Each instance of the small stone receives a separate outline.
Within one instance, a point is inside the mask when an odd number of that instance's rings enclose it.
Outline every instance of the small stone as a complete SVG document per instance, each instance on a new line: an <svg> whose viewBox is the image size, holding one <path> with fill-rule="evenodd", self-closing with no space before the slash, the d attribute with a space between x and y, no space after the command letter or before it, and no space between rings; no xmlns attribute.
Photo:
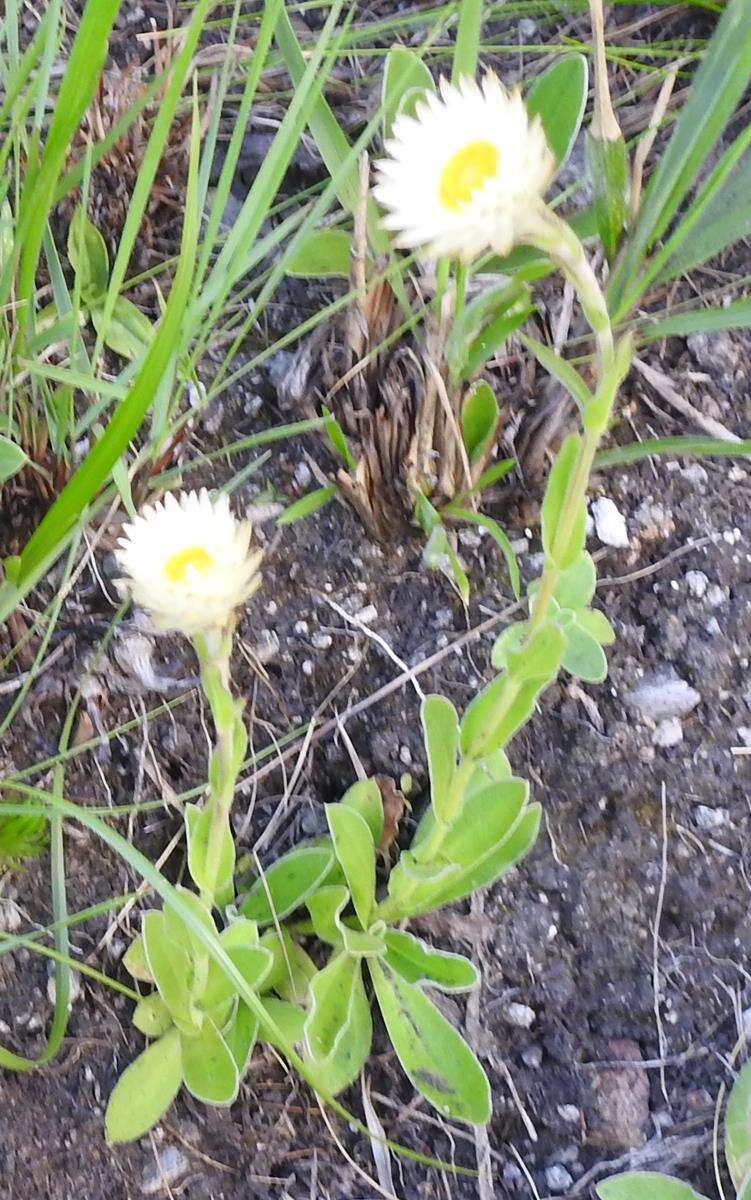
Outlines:
<svg viewBox="0 0 751 1200"><path fill-rule="evenodd" d="M557 1109L559 1115L563 1121L571 1124L575 1124L579 1122L581 1117L581 1113L579 1108L572 1104L567 1104L563 1105L559 1105Z"/></svg>
<svg viewBox="0 0 751 1200"><path fill-rule="evenodd" d="M189 1171L190 1163L188 1157L178 1148L167 1145L158 1151L156 1164L145 1171L142 1177L141 1186L141 1192L145 1195L155 1195L177 1183Z"/></svg>
<svg viewBox="0 0 751 1200"><path fill-rule="evenodd" d="M368 625L372 624L377 618L378 614L376 606L372 604L370 604L354 614L359 622Z"/></svg>
<svg viewBox="0 0 751 1200"><path fill-rule="evenodd" d="M721 827L727 822L729 814L727 809L719 807L716 808L704 805L696 805L693 812L694 822L698 828L706 832L714 831Z"/></svg>
<svg viewBox="0 0 751 1200"><path fill-rule="evenodd" d="M540 1045L532 1045L525 1048L522 1052L521 1056L522 1060L527 1067L533 1070L538 1070L542 1063L543 1053Z"/></svg>
<svg viewBox="0 0 751 1200"><path fill-rule="evenodd" d="M701 701L700 694L672 670L667 670L653 673L644 677L640 683L626 695L627 702L635 707L643 718L656 722L660 722L671 718L687 716Z"/></svg>
<svg viewBox="0 0 751 1200"><path fill-rule="evenodd" d="M695 463L680 469L681 476L690 484L696 487L700 486L708 482L708 474L705 468L699 463Z"/></svg>
<svg viewBox="0 0 751 1200"><path fill-rule="evenodd" d="M536 1019L536 1013L530 1006L516 1002L510 1002L506 1008L504 1015L507 1022L515 1027L529 1029L534 1023Z"/></svg>
<svg viewBox="0 0 751 1200"><path fill-rule="evenodd" d="M300 461L295 468L294 475L295 482L302 489L306 489L310 484L312 479L312 475L309 465L304 461Z"/></svg>
<svg viewBox="0 0 751 1200"><path fill-rule="evenodd" d="M737 732L737 734L744 746L751 747L751 728L744 726L739 726Z"/></svg>
<svg viewBox="0 0 751 1200"><path fill-rule="evenodd" d="M294 626L294 633L299 636L306 636L309 632L309 626L307 621L303 620L298 620Z"/></svg>
<svg viewBox="0 0 751 1200"><path fill-rule="evenodd" d="M314 663L308 659L303 661L302 666L302 670L304 675L308 677L312 676L314 672Z"/></svg>
<svg viewBox="0 0 751 1200"><path fill-rule="evenodd" d="M656 728L652 736L652 741L655 746L662 748L671 748L679 744L683 741L683 728L680 719L676 717L672 717L660 722Z"/></svg>
<svg viewBox="0 0 751 1200"><path fill-rule="evenodd" d="M691 570L686 573L685 580L689 591L691 595L699 599L703 597L707 590L709 583L708 577L704 572L696 570Z"/></svg>
<svg viewBox="0 0 751 1200"><path fill-rule="evenodd" d="M552 1193L562 1193L568 1191L573 1185L573 1178L567 1168L558 1163L546 1168L545 1175L548 1190Z"/></svg>
<svg viewBox="0 0 751 1200"><path fill-rule="evenodd" d="M729 593L727 589L715 584L708 588L706 595L706 601L712 607L718 607L724 604L729 599Z"/></svg>
<svg viewBox="0 0 751 1200"><path fill-rule="evenodd" d="M333 642L333 639L331 635L326 633L316 632L311 636L311 644L315 649L324 650L330 648Z"/></svg>
<svg viewBox="0 0 751 1200"><path fill-rule="evenodd" d="M259 663L263 665L272 661L278 655L280 647L279 638L275 631L266 629L259 630L258 640L255 647L255 655Z"/></svg>
<svg viewBox="0 0 751 1200"><path fill-rule="evenodd" d="M70 1011L76 1000L80 997L81 991L81 979L79 973L72 969L69 974L69 986L68 1011ZM54 964L50 964L50 972L47 984L47 994L50 1003L54 1005L56 1001L56 980L54 972Z"/></svg>
<svg viewBox="0 0 751 1200"><path fill-rule="evenodd" d="M629 546L629 540L625 518L610 497L600 497L591 504L597 537L603 544L617 548L625 548Z"/></svg>

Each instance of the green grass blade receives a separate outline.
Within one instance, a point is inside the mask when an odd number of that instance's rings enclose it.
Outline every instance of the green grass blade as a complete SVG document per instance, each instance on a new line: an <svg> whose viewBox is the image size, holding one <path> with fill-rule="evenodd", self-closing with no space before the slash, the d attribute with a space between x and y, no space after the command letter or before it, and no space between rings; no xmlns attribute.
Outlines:
<svg viewBox="0 0 751 1200"><path fill-rule="evenodd" d="M628 464L650 457L668 455L674 457L682 455L697 457L745 457L751 455L751 439L734 442L730 442L709 437L695 436L676 436L672 437L648 439L642 442L632 443L599 452L594 461L594 469L600 469Z"/></svg>
<svg viewBox="0 0 751 1200"><path fill-rule="evenodd" d="M621 317L633 301L633 286L644 258L655 241L662 236L696 178L703 164L725 127L751 78L751 27L748 0L729 0L716 28L704 58L696 74L689 96L678 117L672 137L646 191L635 229L611 278L608 293L611 309L616 319Z"/></svg>
<svg viewBox="0 0 751 1200"><path fill-rule="evenodd" d="M451 77L452 81L455 85L463 77L475 78L480 44L483 12L483 0L461 0L457 24L456 38Z"/></svg>
<svg viewBox="0 0 751 1200"><path fill-rule="evenodd" d="M18 317L20 328L24 329L29 320L35 285L35 276L44 230L54 197L55 187L73 138L92 99L106 58L109 37L121 0L89 0L75 36L51 121L39 170L28 178L21 199L17 237L20 253L17 294L20 307Z"/></svg>
<svg viewBox="0 0 751 1200"><path fill-rule="evenodd" d="M52 553L97 492L108 479L114 465L135 435L156 393L163 375L168 370L179 335L190 291L198 236L199 218L196 202L196 189L199 137L197 111L194 107L188 186L180 260L165 311L152 344L127 398L118 406L105 431L48 511L23 550L16 582L20 589L29 581L36 567ZM7 615L0 600L0 620Z"/></svg>
<svg viewBox="0 0 751 1200"><path fill-rule="evenodd" d="M751 327L751 299L742 299L723 307L695 308L650 322L646 321L638 327L639 341L643 343L672 336L685 336L694 332L710 332Z"/></svg>

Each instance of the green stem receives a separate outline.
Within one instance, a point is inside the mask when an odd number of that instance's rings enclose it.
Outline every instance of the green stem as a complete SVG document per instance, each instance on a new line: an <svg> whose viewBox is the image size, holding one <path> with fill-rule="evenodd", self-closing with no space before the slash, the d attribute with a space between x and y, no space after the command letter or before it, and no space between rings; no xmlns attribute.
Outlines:
<svg viewBox="0 0 751 1200"><path fill-rule="evenodd" d="M209 909L215 906L223 846L226 837L239 766L236 750L236 738L239 719L230 684L230 662L232 629L196 637L195 646L199 661L203 688L211 709L216 731L216 749L212 756L208 800L211 814L201 898Z"/></svg>

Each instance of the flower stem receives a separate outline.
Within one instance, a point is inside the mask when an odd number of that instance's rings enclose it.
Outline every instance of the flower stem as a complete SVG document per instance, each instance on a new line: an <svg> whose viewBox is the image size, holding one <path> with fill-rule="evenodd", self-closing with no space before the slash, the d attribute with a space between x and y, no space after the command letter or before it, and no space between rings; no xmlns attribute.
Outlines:
<svg viewBox="0 0 751 1200"><path fill-rule="evenodd" d="M231 839L230 814L239 766L244 753L238 753L238 744L244 737L244 728L230 687L230 662L232 629L195 638L195 646L199 661L203 689L210 706L216 730L216 744L211 763L207 804L211 812L205 860L200 887L201 898L210 910L217 901L223 853L228 833Z"/></svg>

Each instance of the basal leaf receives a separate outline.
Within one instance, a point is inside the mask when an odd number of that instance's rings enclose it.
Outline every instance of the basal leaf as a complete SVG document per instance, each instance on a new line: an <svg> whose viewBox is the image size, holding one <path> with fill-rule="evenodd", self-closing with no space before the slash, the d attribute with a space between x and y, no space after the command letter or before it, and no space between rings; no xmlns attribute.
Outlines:
<svg viewBox="0 0 751 1200"><path fill-rule="evenodd" d="M462 435L470 464L482 459L487 453L495 438L499 419L499 411L497 401L491 388L485 380L481 380L470 389L463 403L461 415L461 423Z"/></svg>
<svg viewBox="0 0 751 1200"><path fill-rule="evenodd" d="M356 811L366 822L376 845L380 844L384 822L383 801L379 785L376 780L372 778L358 781L350 787L341 799L340 803Z"/></svg>
<svg viewBox="0 0 751 1200"><path fill-rule="evenodd" d="M0 486L14 475L28 462L28 458L21 447L4 435L0 435Z"/></svg>
<svg viewBox="0 0 751 1200"><path fill-rule="evenodd" d="M214 1105L229 1105L236 1099L239 1083L238 1070L233 1054L224 1038L211 1020L205 1019L199 1034L192 1036L181 1035L182 1066L184 1083L195 1099Z"/></svg>
<svg viewBox="0 0 751 1200"><path fill-rule="evenodd" d="M193 965L187 950L168 936L164 914L154 909L144 913L142 926L146 961L158 990L174 1021L182 1029L192 1029L195 1024L196 1016L191 997L193 982Z"/></svg>
<svg viewBox="0 0 751 1200"><path fill-rule="evenodd" d="M109 261L106 245L102 236L80 205L76 209L70 222L67 245L68 257L76 275L76 280L82 299L87 306L105 297L109 281Z"/></svg>
<svg viewBox="0 0 751 1200"><path fill-rule="evenodd" d="M143 982L154 984L154 979L146 959L143 936L139 934L129 945L123 957L123 964L133 978Z"/></svg>
<svg viewBox="0 0 751 1200"><path fill-rule="evenodd" d="M375 848L372 833L364 818L356 811L340 804L327 804L326 815L337 858L343 870L356 912L363 927L367 929L375 897Z"/></svg>
<svg viewBox="0 0 751 1200"><path fill-rule="evenodd" d="M268 929L262 938L261 944L272 956L272 964L268 973L262 980L262 991L275 991L281 998L296 1004L302 1003L306 997L309 983L317 971L317 967L305 950L296 942L284 927L277 929Z"/></svg>
<svg viewBox="0 0 751 1200"><path fill-rule="evenodd" d="M298 1007L288 1001L271 997L264 997L264 1007L270 1018L283 1035L285 1044L277 1038L271 1027L261 1019L258 1036L259 1040L274 1046L284 1053L288 1045L296 1046L302 1042L304 1033L305 1013Z"/></svg>
<svg viewBox="0 0 751 1200"><path fill-rule="evenodd" d="M351 268L351 234L341 228L326 228L311 231L302 238L296 249L290 256L286 264L286 271L290 276L319 278L332 277L349 277Z"/></svg>
<svg viewBox="0 0 751 1200"><path fill-rule="evenodd" d="M390 967L409 983L436 987L445 992L462 992L474 988L479 980L479 974L473 963L461 955L436 949L421 939L406 931L390 929L384 934L387 947L386 962Z"/></svg>
<svg viewBox="0 0 751 1200"><path fill-rule="evenodd" d="M490 1089L486 1075L471 1049L420 988L407 982L380 960L372 960L369 967L380 1009L390 1038L402 1067L415 1088L444 1116L474 1124L484 1124L490 1119L491 1111Z"/></svg>
<svg viewBox="0 0 751 1200"><path fill-rule="evenodd" d="M114 303L112 316L105 326L102 321L103 311L96 305L92 304L90 311L93 324L98 333L103 333L105 342L112 351L129 360L136 360L146 352L153 339L155 330L146 315L124 296L118 296Z"/></svg>
<svg viewBox="0 0 751 1200"><path fill-rule="evenodd" d="M341 946L342 940L339 918L341 913L348 903L350 894L348 888L343 885L328 885L321 888L309 897L306 902L316 936L321 940L336 947Z"/></svg>
<svg viewBox="0 0 751 1200"><path fill-rule="evenodd" d="M173 1024L171 1015L166 1005L157 991L141 999L136 1007L132 1016L132 1021L135 1027L148 1038L160 1038Z"/></svg>
<svg viewBox="0 0 751 1200"><path fill-rule="evenodd" d="M223 1034L226 1043L233 1057L240 1081L246 1072L258 1034L259 1024L259 1019L242 1000L238 1002L236 1013L229 1027Z"/></svg>
<svg viewBox="0 0 751 1200"><path fill-rule="evenodd" d="M179 1031L173 1028L139 1055L122 1074L110 1097L105 1116L106 1139L109 1144L116 1144L137 1139L153 1127L174 1100L182 1081L182 1061Z"/></svg>
<svg viewBox="0 0 751 1200"><path fill-rule="evenodd" d="M334 854L332 845L303 845L293 849L273 863L252 886L240 905L240 910L243 915L264 925L283 919L304 903L308 897L321 885L329 873L334 862Z"/></svg>
<svg viewBox="0 0 751 1200"><path fill-rule="evenodd" d="M305 1023L304 1035L310 1063L321 1086L335 1094L351 1083L359 1074L370 1050L372 1038L372 1020L362 977L362 968L359 960L344 953L334 956L323 970L317 973L310 985L310 1011Z"/></svg>

